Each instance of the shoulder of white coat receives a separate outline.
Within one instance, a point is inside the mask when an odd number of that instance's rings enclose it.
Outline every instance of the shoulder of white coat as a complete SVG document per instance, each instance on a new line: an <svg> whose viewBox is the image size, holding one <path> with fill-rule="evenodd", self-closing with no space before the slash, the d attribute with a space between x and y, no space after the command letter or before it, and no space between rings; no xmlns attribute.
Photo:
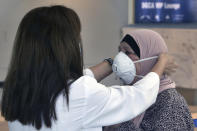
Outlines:
<svg viewBox="0 0 197 131"><path fill-rule="evenodd" d="M93 78L89 76L82 76L76 80L70 85L70 89L69 94L70 98L73 99L84 98L86 95L86 91L88 87L88 84L90 87L91 83L96 83L97 81Z"/></svg>
<svg viewBox="0 0 197 131"><path fill-rule="evenodd" d="M83 75L85 76L82 76L76 80L71 84L71 88L77 86L85 85L89 83L97 83L96 79L88 75Z"/></svg>
<svg viewBox="0 0 197 131"><path fill-rule="evenodd" d="M75 91L76 92L82 93L82 91L85 93L87 93L87 91L89 92L93 90L94 90L98 89L96 87L100 84L98 83L97 83L96 79L93 78L93 77L86 75L83 76L79 78L71 84L70 89L71 92Z"/></svg>

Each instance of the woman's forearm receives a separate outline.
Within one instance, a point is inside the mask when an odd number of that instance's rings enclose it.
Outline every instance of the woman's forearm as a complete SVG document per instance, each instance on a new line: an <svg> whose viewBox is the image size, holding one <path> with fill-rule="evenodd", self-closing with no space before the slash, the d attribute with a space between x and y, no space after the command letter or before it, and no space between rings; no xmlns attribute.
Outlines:
<svg viewBox="0 0 197 131"><path fill-rule="evenodd" d="M108 62L104 61L103 62L94 66L89 68L90 69L91 69L94 75L95 79L99 82L100 81L112 73L112 68L110 64Z"/></svg>
<svg viewBox="0 0 197 131"><path fill-rule="evenodd" d="M154 67L153 67L151 71L156 73L160 76L158 77L161 77L165 69L166 65L168 61L168 55L166 53L162 53L159 57L158 61L157 62Z"/></svg>

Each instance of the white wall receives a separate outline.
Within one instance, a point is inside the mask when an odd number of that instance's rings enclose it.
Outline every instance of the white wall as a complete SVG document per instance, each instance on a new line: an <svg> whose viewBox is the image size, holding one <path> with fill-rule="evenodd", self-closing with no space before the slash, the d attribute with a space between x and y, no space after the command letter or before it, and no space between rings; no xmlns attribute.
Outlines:
<svg viewBox="0 0 197 131"><path fill-rule="evenodd" d="M50 2L46 0L43 0L43 2L40 0L30 1L32 0L0 0L0 23L0 81L4 80L5 76L6 76L7 70L10 60L13 44L14 38L20 21L27 11L28 11L32 8L36 7L40 5L45 5Z"/></svg>
<svg viewBox="0 0 197 131"><path fill-rule="evenodd" d="M4 80L9 62L11 54L15 33L17 29L19 22L26 12L35 7L44 5L57 4L63 4L74 9L80 17L82 24L82 37L84 49L84 59L86 67L92 65L96 64L100 62L105 58L114 56L117 52L117 48L120 40L120 33L121 27L127 25L128 19L128 0L0 0L0 44L0 81ZM112 76L103 82L108 85L112 83L117 83Z"/></svg>

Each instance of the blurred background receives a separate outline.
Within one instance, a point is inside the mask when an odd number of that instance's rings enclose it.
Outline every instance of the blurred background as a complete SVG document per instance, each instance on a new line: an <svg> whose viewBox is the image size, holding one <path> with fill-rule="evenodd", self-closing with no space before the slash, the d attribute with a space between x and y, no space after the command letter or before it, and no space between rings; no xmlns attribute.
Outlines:
<svg viewBox="0 0 197 131"><path fill-rule="evenodd" d="M185 98L190 106L191 112L195 115L197 112L197 59L197 0L124 0L0 0L0 101L3 86L3 82L6 76L7 71L11 55L14 39L19 23L24 15L33 8L46 5L62 4L75 10L78 14L81 20L82 26L82 36L84 52L84 56L85 68L96 64L104 60L105 58L112 57L118 53L118 48L122 35L128 30L142 28L146 28L154 30L160 33L163 37L168 45L169 51L175 58L180 67L177 72L172 77L175 81L177 85L177 89ZM107 85L112 85L119 84L120 82L113 74L101 82ZM2 118L0 118L0 130L7 130L6 124Z"/></svg>

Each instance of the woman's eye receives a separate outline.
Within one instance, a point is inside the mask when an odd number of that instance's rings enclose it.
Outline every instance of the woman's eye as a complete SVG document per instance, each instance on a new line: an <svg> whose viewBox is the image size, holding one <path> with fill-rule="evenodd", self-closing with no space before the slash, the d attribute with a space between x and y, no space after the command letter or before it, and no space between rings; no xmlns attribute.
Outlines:
<svg viewBox="0 0 197 131"><path fill-rule="evenodd" d="M126 51L125 54L129 55L133 54L134 55L136 54L128 51Z"/></svg>
<svg viewBox="0 0 197 131"><path fill-rule="evenodd" d="M124 53L128 55L131 53L127 51Z"/></svg>

